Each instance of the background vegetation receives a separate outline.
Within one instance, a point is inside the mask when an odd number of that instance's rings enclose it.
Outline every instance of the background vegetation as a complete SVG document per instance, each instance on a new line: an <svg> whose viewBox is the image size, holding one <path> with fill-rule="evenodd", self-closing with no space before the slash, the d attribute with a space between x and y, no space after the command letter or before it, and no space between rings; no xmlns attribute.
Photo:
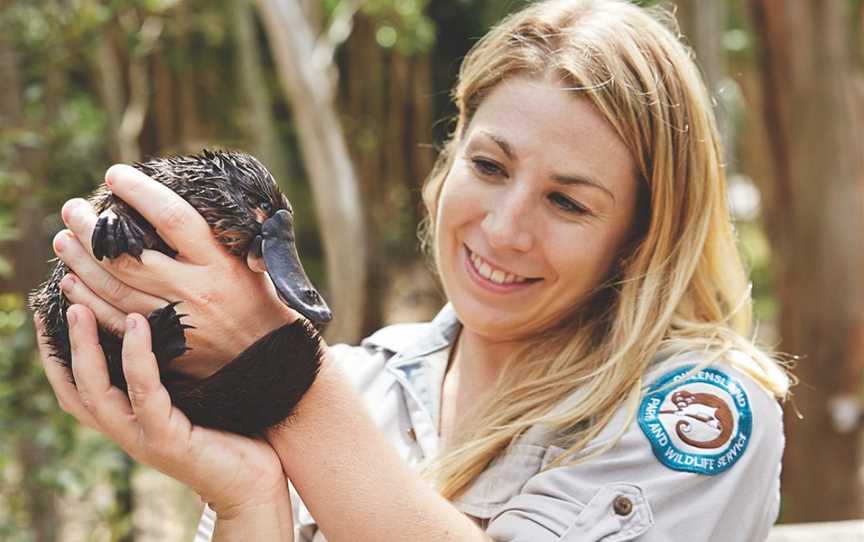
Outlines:
<svg viewBox="0 0 864 542"><path fill-rule="evenodd" d="M279 43L288 33L271 11L278 2L239 0L0 0L0 539L13 541L189 539L199 510L193 496L159 474L133 464L120 450L59 412L34 352L34 331L25 307L26 295L47 273L51 237L60 229L59 208L64 200L93 190L111 163L214 147L240 148L259 156L276 175L298 212L300 250L314 281L339 303L362 296L330 338L352 341L390 321L425 319L437 309L442 297L417 249L416 226L422 215L418 187L434 161L435 149L451 127L449 94L461 56L490 25L525 2L489 0L305 0L294 23L311 32L303 69L286 70L284 52L304 43ZM864 517L861 469L864 332L861 234L864 230L864 167L862 163L864 12L860 0L679 0L665 5L677 11L685 41L693 47L714 96L727 144L731 198L742 249L751 268L761 339L801 358L797 370L803 381L787 411L788 450L784 466L783 521L813 521ZM309 122L340 132L348 153L344 178L358 191L352 209L337 209L340 216L356 213L360 244L323 227L317 216L331 208L318 162L336 163L340 148L323 145L310 136ZM325 256L341 249L355 256L336 270Z"/></svg>

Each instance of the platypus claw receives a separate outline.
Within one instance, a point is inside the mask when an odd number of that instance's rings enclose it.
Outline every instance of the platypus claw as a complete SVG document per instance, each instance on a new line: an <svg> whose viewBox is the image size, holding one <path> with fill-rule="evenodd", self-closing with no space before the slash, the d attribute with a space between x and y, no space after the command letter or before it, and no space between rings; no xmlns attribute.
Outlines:
<svg viewBox="0 0 864 542"><path fill-rule="evenodd" d="M100 261L106 256L110 259L114 259L125 253L139 260L144 249L144 232L133 220L125 216L117 214L113 210L103 212L98 219L94 229L91 241L94 257Z"/></svg>
<svg viewBox="0 0 864 542"><path fill-rule="evenodd" d="M154 355L161 370L165 368L170 362L190 349L186 346L185 329L195 329L192 325L184 324L180 321L187 314L178 314L174 309L179 302L173 302L163 307L155 310L147 317L150 325Z"/></svg>

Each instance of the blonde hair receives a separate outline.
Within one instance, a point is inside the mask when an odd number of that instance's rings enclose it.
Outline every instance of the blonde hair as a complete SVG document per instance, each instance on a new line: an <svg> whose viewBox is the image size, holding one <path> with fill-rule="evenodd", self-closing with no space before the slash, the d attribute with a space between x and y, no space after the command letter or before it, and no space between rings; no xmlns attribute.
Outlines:
<svg viewBox="0 0 864 542"><path fill-rule="evenodd" d="M506 363L488 400L475 411L453 443L425 471L445 497L453 500L499 455L530 427L540 424L567 436L567 452L550 467L572 460L608 423L615 412L625 404L634 417L645 370L661 348L711 352L711 359L741 360L737 365L777 397L785 397L790 381L782 367L746 338L752 333L750 287L737 249L726 202L725 181L718 134L708 93L686 49L660 20L672 18L616 0L552 0L534 4L502 21L475 45L464 60L453 96L459 111L454 133L445 145L422 191L428 215L424 231L426 246L434 246L434 210L455 154L479 104L499 82L515 75L556 78L592 103L628 147L637 165L641 193L634 241L592 297L556 326L530 341ZM579 387L586 388L585 399L563 412L550 412ZM578 461L583 461L610 448L615 441ZM734 351L747 356L727 355Z"/></svg>

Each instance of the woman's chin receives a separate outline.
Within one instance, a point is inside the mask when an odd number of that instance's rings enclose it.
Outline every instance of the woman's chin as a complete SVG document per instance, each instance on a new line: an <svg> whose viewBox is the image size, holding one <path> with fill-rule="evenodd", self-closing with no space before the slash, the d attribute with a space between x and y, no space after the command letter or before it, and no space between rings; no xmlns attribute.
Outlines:
<svg viewBox="0 0 864 542"><path fill-rule="evenodd" d="M517 313L509 312L500 308L496 309L489 307L480 306L475 302L466 302L462 300L453 300L453 306L464 329L479 336L498 342L507 342L521 340L531 335L528 323L524 316Z"/></svg>

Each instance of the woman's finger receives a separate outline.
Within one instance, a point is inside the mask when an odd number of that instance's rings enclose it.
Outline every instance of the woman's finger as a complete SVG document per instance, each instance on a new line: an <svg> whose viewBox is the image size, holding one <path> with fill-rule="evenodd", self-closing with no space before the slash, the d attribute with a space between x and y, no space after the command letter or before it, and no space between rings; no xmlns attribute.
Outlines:
<svg viewBox="0 0 864 542"><path fill-rule="evenodd" d="M120 310L93 293L88 286L73 274L69 273L61 280L60 285L62 292L71 303L84 305L91 310L100 326L117 336L122 336L125 330L126 313Z"/></svg>
<svg viewBox="0 0 864 542"><path fill-rule="evenodd" d="M204 218L187 202L166 186L157 182L138 170L128 165L119 164L111 167L106 173L105 181L115 195L134 208L155 227L160 237L179 252L186 259L194 263L204 264L212 258L213 250L219 246Z"/></svg>
<svg viewBox="0 0 864 542"><path fill-rule="evenodd" d="M93 208L89 202L82 198L73 198L65 202L61 209L61 216L64 223L75 236L86 241L83 246L92 257L92 250L91 241L96 222L98 218Z"/></svg>
<svg viewBox="0 0 864 542"><path fill-rule="evenodd" d="M63 230L55 236L53 243L55 253L97 297L124 312L139 312L147 314L157 308L165 305L167 301L129 285L117 277L112 273L118 273L117 267L112 264L102 265L94 259L81 242L79 237L69 230ZM147 267L155 267L154 272L147 274L155 277L172 275L162 275L159 266L163 264L159 257L169 260L171 259L155 251L145 251L142 259L147 256ZM123 256L136 263L134 258ZM158 287L165 287L161 282Z"/></svg>
<svg viewBox="0 0 864 542"><path fill-rule="evenodd" d="M84 406L93 416L104 433L130 452L136 449L138 430L134 415L126 395L110 383L105 356L99 343L95 318L88 308L81 305L73 305L67 310L72 351L72 367L79 396Z"/></svg>
<svg viewBox="0 0 864 542"><path fill-rule="evenodd" d="M192 423L178 410L173 407L170 396L160 380L159 368L152 350L150 328L147 320L139 314L131 314L127 317L126 332L123 342L123 369L127 382L129 399L145 441L149 449L161 454L173 456L186 453Z"/></svg>
<svg viewBox="0 0 864 542"><path fill-rule="evenodd" d="M48 342L42 320L37 315L33 317L36 329L37 345L43 367L48 381L62 410L73 416L81 423L94 429L98 429L98 422L82 404L73 380L71 370L52 354L52 349Z"/></svg>

